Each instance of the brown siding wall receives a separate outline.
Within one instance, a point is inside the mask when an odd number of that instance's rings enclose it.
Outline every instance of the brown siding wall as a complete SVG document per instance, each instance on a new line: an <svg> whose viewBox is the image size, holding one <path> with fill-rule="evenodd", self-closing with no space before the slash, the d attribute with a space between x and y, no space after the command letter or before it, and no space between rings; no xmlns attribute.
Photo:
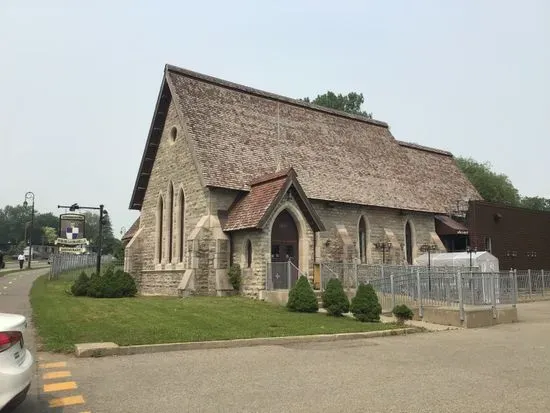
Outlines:
<svg viewBox="0 0 550 413"><path fill-rule="evenodd" d="M476 247L480 250L485 250L485 241L487 237L491 237L492 254L499 258L499 265L501 270L512 268L523 269L550 269L550 212L545 212L509 207L508 206L475 201L470 203L469 212L467 218L467 223L470 234L471 245ZM505 255L513 250L517 253L517 257L509 257ZM528 257L529 252L535 252L537 257ZM496 216L500 213L500 219Z"/></svg>

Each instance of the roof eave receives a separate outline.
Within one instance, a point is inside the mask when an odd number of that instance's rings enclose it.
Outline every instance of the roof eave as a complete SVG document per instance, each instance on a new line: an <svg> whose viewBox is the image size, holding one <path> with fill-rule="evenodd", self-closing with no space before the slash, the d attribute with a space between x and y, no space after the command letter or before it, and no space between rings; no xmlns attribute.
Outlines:
<svg viewBox="0 0 550 413"><path fill-rule="evenodd" d="M165 74L163 78L161 85L149 131L132 194L129 206L130 210L141 210L149 180L149 174L146 167L149 161L151 164L151 169L155 159L158 146L166 118L168 109L171 99L171 93L168 87ZM158 134L158 140L156 138Z"/></svg>

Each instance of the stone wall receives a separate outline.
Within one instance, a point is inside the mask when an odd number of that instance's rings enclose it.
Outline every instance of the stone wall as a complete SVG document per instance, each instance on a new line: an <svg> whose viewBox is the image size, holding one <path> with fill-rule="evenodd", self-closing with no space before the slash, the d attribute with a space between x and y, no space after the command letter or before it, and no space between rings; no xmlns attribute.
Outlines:
<svg viewBox="0 0 550 413"><path fill-rule="evenodd" d="M132 263L128 265L131 274L142 283L143 292L161 290L175 284L175 289L170 291L170 295L177 294L177 276L181 277L189 259L186 255L181 263L178 258L178 242L179 225L177 225L180 189L184 194L184 252L189 250L185 242L201 218L208 213L208 192L201 184L200 177L193 161L193 155L187 140L190 131L180 123L173 101L169 107L163 132L140 214L140 228L142 228L139 244L127 249L131 256ZM163 248L162 258L159 263L157 252L157 208L160 196L163 197L164 209L162 238ZM172 261L169 263L168 244L169 225L172 225ZM169 186L173 184L173 193L172 216L168 216L169 208ZM160 280L167 276L167 283L162 287ZM156 275L150 271L160 271Z"/></svg>
<svg viewBox="0 0 550 413"><path fill-rule="evenodd" d="M359 257L359 247L358 243L359 223L361 216L365 217L367 225L367 264L382 264L383 252L375 248L374 243L390 239L392 235L399 245L395 245L393 239L391 251L386 252L386 264L406 264L405 241L405 226L408 220L412 224L413 259L420 255L419 246L423 243L432 241L431 233L435 233L434 214L414 212L402 212L398 210L365 207L358 205L335 203L313 200L313 204L327 230L319 234L319 252L318 261L344 261ZM342 227L353 244L352 256L346 255L344 251L344 241L341 234Z"/></svg>
<svg viewBox="0 0 550 413"><path fill-rule="evenodd" d="M144 240L143 263L144 270L152 270L175 269L177 255L176 250L177 227L172 231L173 236L172 247L173 245L172 262L168 262L167 248L168 244L168 225L172 224L176 227L174 217L167 217L168 195L169 184L173 184L174 192L173 216L177 215L178 196L180 188L184 189L185 203L184 238L185 240L201 218L208 213L207 190L201 186L201 182L193 160L191 149L186 139L189 132L185 126L180 124L173 102L169 106L167 117L141 211L140 226L144 227L145 236ZM165 210L163 234L163 255L160 264L155 256L156 244L156 222L158 201L161 194L163 196ZM172 128L176 128L174 141Z"/></svg>
<svg viewBox="0 0 550 413"><path fill-rule="evenodd" d="M184 271L180 270L166 271L142 271L135 277L139 290L140 294L147 295L178 296L178 285L183 276Z"/></svg>

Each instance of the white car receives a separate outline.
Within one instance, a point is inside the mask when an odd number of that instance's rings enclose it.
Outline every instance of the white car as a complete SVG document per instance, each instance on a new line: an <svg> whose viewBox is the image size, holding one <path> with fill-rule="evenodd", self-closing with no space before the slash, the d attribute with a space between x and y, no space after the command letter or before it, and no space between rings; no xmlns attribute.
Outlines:
<svg viewBox="0 0 550 413"><path fill-rule="evenodd" d="M19 404L25 399L31 383L33 363L33 357L29 350L26 349L24 343L23 332L26 328L27 324L26 318L21 315L0 313L0 411L6 406L14 407Z"/></svg>

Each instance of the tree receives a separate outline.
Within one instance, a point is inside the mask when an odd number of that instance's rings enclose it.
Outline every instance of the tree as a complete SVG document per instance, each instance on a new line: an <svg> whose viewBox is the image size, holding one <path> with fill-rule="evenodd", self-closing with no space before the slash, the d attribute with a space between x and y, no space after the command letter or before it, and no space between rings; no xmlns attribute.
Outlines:
<svg viewBox="0 0 550 413"><path fill-rule="evenodd" d="M327 93L318 96L311 101L309 97L302 99L303 101L325 107L346 112L352 114L363 116L372 120L372 114L362 110L361 107L364 102L364 97L362 93L351 92L346 95L339 94L337 95L331 91L327 91Z"/></svg>
<svg viewBox="0 0 550 413"><path fill-rule="evenodd" d="M492 171L490 163L480 163L470 158L457 157L456 160L457 164L462 171L484 199L489 202L502 203L514 206L520 206L520 197L518 191L513 185L509 178L504 174L499 174Z"/></svg>
<svg viewBox="0 0 550 413"><path fill-rule="evenodd" d="M99 238L99 214L90 211L82 212L85 217L85 236L90 242L90 246L95 249L98 245ZM115 252L117 245L120 241L115 238L113 233L112 226L109 215L105 215L102 231L103 236L102 243L102 252L105 254L112 254Z"/></svg>
<svg viewBox="0 0 550 413"><path fill-rule="evenodd" d="M523 197L521 200L521 206L525 208L542 211L550 211L550 199L541 197L534 196L536 197Z"/></svg>
<svg viewBox="0 0 550 413"><path fill-rule="evenodd" d="M58 230L59 229L51 227L46 226L42 227L42 232L45 245L46 244L53 244L57 238L58 234Z"/></svg>

